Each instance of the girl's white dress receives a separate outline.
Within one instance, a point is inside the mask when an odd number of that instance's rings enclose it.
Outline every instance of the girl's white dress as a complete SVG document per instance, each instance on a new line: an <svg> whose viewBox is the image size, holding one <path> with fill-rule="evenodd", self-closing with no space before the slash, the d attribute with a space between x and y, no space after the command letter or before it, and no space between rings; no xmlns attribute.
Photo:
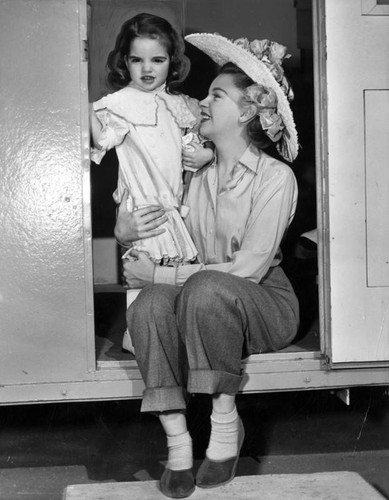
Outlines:
<svg viewBox="0 0 389 500"><path fill-rule="evenodd" d="M166 265L194 261L197 255L197 251L180 215L183 188L182 175L182 136L199 125L200 113L198 101L183 95L172 95L167 93L164 85L153 91L147 92L134 87L129 86L106 96L93 104L94 109L102 127L98 142L101 148L92 150L91 158L95 163L99 163L107 150L115 147L119 162L118 185L113 197L118 204L126 187L130 194L127 203L128 209L132 211L151 204L159 204L165 209L168 220L163 226L167 231L158 236L133 242L132 248L146 252L154 262Z"/></svg>

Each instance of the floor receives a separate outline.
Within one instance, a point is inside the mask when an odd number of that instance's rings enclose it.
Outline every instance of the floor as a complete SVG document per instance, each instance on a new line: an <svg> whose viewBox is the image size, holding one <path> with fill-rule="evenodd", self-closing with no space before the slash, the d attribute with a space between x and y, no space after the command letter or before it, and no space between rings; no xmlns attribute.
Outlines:
<svg viewBox="0 0 389 500"><path fill-rule="evenodd" d="M60 500L66 485L97 482L117 482L155 480L160 477L166 458L165 440L156 417L139 413L140 400L80 403L68 403L0 407L0 499L5 500L29 499ZM245 395L239 396L237 405L246 429L246 437L237 471L238 476L262 474L284 474L341 471L356 471L389 500L389 396L383 387L351 389L351 403L348 407L330 391ZM208 418L210 406L207 396L192 396L188 412L189 427L195 444L194 451L196 468L200 464L207 442L209 430Z"/></svg>

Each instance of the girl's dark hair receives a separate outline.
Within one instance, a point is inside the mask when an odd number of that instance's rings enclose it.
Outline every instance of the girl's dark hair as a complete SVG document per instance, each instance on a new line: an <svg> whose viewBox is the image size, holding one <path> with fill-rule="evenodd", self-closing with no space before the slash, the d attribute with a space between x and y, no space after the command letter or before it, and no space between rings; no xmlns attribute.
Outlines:
<svg viewBox="0 0 389 500"><path fill-rule="evenodd" d="M166 84L167 91L171 93L177 93L177 88L188 75L190 68L190 63L188 58L184 54L185 46L182 38L171 25L168 21L160 17L150 14L142 13L128 20L122 25L121 30L116 40L115 47L110 53L107 60L107 64L108 74L107 79L110 86L113 90L118 90L125 87L130 83L131 79L129 72L125 63L125 58L129 53L131 44L136 37L145 37L159 40L164 46L169 54L170 60L169 69Z"/></svg>
<svg viewBox="0 0 389 500"><path fill-rule="evenodd" d="M264 149L270 146L272 142L265 133L261 125L259 116L255 116L247 125L247 130L249 138L254 145L259 149ZM234 64L229 62L221 67L219 74L227 74L232 75L235 84L237 88L243 91L247 88L255 83L250 77L237 66Z"/></svg>

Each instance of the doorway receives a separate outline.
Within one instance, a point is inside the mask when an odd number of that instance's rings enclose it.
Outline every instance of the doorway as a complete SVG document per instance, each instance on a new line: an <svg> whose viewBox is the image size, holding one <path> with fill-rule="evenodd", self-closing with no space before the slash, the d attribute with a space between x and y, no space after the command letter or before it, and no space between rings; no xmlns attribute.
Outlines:
<svg viewBox="0 0 389 500"><path fill-rule="evenodd" d="M105 82L105 64L109 51L113 48L116 35L125 20L140 12L147 11L165 17L186 34L193 32L218 32L230 38L246 36L250 39L259 38L270 38L288 46L292 58L285 60L285 70L294 90L295 98L292 105L301 147L298 157L291 166L296 176L299 187L299 199L296 214L283 244L283 266L293 285L300 302L301 314L301 326L293 349L320 351L319 312L317 282L317 244L306 234L316 229L316 200L315 141L312 12L312 0L290 2L267 0L259 2L252 0L246 1L244 13L239 0L214 0L211 5L204 0L171 0L167 2L141 2L88 0L89 42L89 102L99 99L110 91ZM91 164L91 191L94 279L94 294L96 357L100 366L107 366L114 362L134 364L134 356L121 350L121 342L125 327L126 294L121 282L121 259L120 250L113 237L116 209L112 194L116 187L118 164L115 152L109 151L99 166ZM189 95L200 99L204 96L216 72L216 68L201 54L188 44L187 55L191 60L192 68L182 90ZM242 22L236 24L238 12Z"/></svg>

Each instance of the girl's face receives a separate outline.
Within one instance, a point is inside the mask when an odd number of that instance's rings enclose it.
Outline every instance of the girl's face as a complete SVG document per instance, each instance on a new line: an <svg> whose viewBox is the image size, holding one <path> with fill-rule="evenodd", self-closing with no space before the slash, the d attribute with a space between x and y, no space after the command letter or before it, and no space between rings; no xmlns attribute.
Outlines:
<svg viewBox="0 0 389 500"><path fill-rule="evenodd" d="M204 136L212 140L217 140L218 137L226 137L241 130L242 126L241 118L244 111L242 104L242 91L236 87L232 74L220 74L213 82L210 87L208 95L204 100L200 102L202 114L202 118L199 132Z"/></svg>
<svg viewBox="0 0 389 500"><path fill-rule="evenodd" d="M162 43L157 39L142 37L137 37L131 42L129 53L125 60L132 82L140 89L146 91L151 91L161 86L166 80L169 71L170 59L168 52Z"/></svg>

